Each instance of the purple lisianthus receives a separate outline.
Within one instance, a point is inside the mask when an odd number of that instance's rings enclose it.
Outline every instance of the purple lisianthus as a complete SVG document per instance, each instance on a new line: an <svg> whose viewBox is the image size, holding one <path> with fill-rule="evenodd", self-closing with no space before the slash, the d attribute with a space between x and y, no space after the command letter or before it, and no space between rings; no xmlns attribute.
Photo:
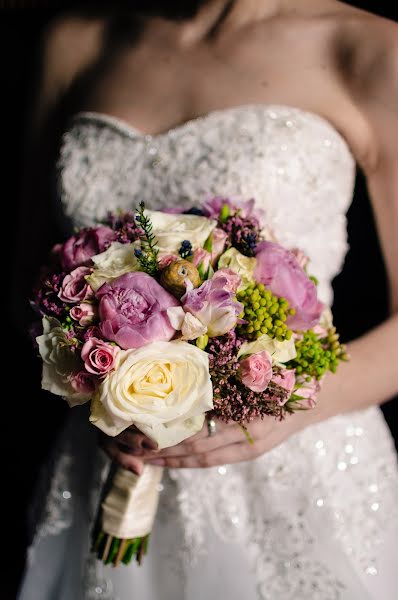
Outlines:
<svg viewBox="0 0 398 600"><path fill-rule="evenodd" d="M205 201L202 207L204 215L212 219L219 220L221 209L226 205L230 208L231 214L239 211L240 216L245 219L249 218L249 219L253 218L259 220L261 219L263 215L262 211L255 207L255 199L243 200L232 198L225 198L221 196L216 196Z"/></svg>
<svg viewBox="0 0 398 600"><path fill-rule="evenodd" d="M99 306L100 329L104 338L111 341L115 341L121 348L126 349L139 348L153 341L168 341L175 335L175 329L171 326L166 309L180 305L176 298L159 285L155 279L143 272L132 272L121 276L110 283L106 283L98 290L97 295L100 301Z"/></svg>
<svg viewBox="0 0 398 600"><path fill-rule="evenodd" d="M236 326L239 314L242 312L243 308L242 304L234 300L234 294L228 290L229 280L223 276L204 282L199 288L188 291L182 298L184 310L190 313L198 319L201 323L207 327L207 333L209 337L214 337L223 335L231 330Z"/></svg>
<svg viewBox="0 0 398 600"><path fill-rule="evenodd" d="M81 266L86 266L90 264L91 257L104 251L116 237L116 233L108 227L101 226L96 228L85 229L68 239L67 241L58 251L62 266L64 270L69 271Z"/></svg>
<svg viewBox="0 0 398 600"><path fill-rule="evenodd" d="M318 300L316 286L309 278L301 267L293 253L276 243L266 241L257 245L256 261L256 267L254 271L254 278L268 287L277 296L285 298L295 310L295 315L289 316L286 323L292 330L306 330L315 326L318 322L324 305Z"/></svg>

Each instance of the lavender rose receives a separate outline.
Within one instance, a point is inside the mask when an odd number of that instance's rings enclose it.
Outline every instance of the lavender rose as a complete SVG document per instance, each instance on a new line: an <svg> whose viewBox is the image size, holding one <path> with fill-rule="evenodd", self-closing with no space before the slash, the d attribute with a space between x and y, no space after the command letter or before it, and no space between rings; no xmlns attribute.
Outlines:
<svg viewBox="0 0 398 600"><path fill-rule="evenodd" d="M298 403L301 408L310 409L314 408L317 403L317 397L320 391L321 387L321 383L314 378L309 382L305 382L295 393L299 398Z"/></svg>
<svg viewBox="0 0 398 600"><path fill-rule="evenodd" d="M77 267L90 265L90 258L104 251L108 247L110 243L116 239L116 235L114 231L107 227L101 226L95 228L85 229L69 239L62 247L59 252L61 263L64 270L69 271Z"/></svg>
<svg viewBox="0 0 398 600"><path fill-rule="evenodd" d="M155 279L143 272L133 272L118 277L113 282L105 284L98 290L97 296L100 300L99 307L100 329L103 336L107 339L116 342L123 350L139 348L153 341L169 341L175 335L175 329L171 326L167 313L168 308L180 305L176 298L159 285Z"/></svg>
<svg viewBox="0 0 398 600"><path fill-rule="evenodd" d="M205 281L199 288L188 291L182 298L184 311L189 312L198 319L201 323L207 327L207 336L214 337L223 335L235 327L239 316L243 309L243 305L234 300L234 295L227 288L229 281L223 277L218 278Z"/></svg>
<svg viewBox="0 0 398 600"><path fill-rule="evenodd" d="M316 286L308 277L301 267L293 253L276 243L266 241L257 245L256 264L254 272L254 278L268 287L277 296L286 298L291 306L296 311L296 315L288 317L287 324L292 330L307 330L316 325L323 309L323 304L318 300Z"/></svg>
<svg viewBox="0 0 398 600"><path fill-rule="evenodd" d="M101 377L105 376L110 371L115 368L117 357L120 350L119 348L94 337L91 337L83 346L81 352L81 357L85 364L85 368L88 372Z"/></svg>
<svg viewBox="0 0 398 600"><path fill-rule="evenodd" d="M240 361L240 375L242 383L251 390L258 393L265 391L272 378L272 357L267 351L263 351L256 354L252 354Z"/></svg>
<svg viewBox="0 0 398 600"><path fill-rule="evenodd" d="M93 291L85 279L92 271L86 267L78 267L71 272L70 274L66 275L62 282L61 288L58 295L61 300L67 303L80 303L88 299L93 296Z"/></svg>

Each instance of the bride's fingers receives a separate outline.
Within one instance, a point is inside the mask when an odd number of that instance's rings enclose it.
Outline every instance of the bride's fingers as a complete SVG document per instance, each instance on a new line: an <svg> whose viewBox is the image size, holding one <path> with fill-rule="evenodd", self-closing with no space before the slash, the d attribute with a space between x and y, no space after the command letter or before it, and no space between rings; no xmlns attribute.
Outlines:
<svg viewBox="0 0 398 600"><path fill-rule="evenodd" d="M125 469L130 471L137 475L141 475L144 467L142 460L132 455L126 453L121 450L113 440L109 441L109 442L103 439L100 440L100 445L107 455L118 464Z"/></svg>
<svg viewBox="0 0 398 600"><path fill-rule="evenodd" d="M158 458L148 461L149 464L153 464L163 466L170 468L207 468L222 465L232 464L256 458L262 454L266 448L266 444L262 440L249 445L248 441L231 444L206 453L194 455L176 457Z"/></svg>
<svg viewBox="0 0 398 600"><path fill-rule="evenodd" d="M210 437L206 433L206 437L197 437L195 436L176 446L162 450L155 454L157 458L184 456L207 453L223 446L227 446L231 444L246 440L245 435L240 427L235 425L235 427L229 427L220 432L217 432L214 436Z"/></svg>
<svg viewBox="0 0 398 600"><path fill-rule="evenodd" d="M116 443L121 444L129 449L130 453L134 453L139 455L157 450L158 446L155 442L142 433L137 430L127 429L121 433L117 436L114 439Z"/></svg>

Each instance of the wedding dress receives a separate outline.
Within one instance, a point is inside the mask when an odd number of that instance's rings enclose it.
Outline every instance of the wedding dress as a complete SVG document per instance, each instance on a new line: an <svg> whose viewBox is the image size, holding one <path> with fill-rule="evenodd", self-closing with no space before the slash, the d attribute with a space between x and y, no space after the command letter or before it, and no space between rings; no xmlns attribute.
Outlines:
<svg viewBox="0 0 398 600"><path fill-rule="evenodd" d="M208 469L168 471L161 484L160 505L149 550L143 566L103 567L89 552L89 536L96 509L100 485L106 474L109 462L96 445L96 434L84 408L74 408L55 455L44 512L37 528L19 598L25 600L242 600L392 600L398 598L398 570L395 563L398 547L398 472L392 439L379 407L339 416L303 430L267 454L247 463ZM300 247L311 258L311 272L318 278L320 297L329 304L332 300L331 281L341 267L347 249L345 213L352 199L355 165L347 144L332 125L319 116L289 106L249 105L211 112L160 135L145 135L121 120L99 113L78 113L62 139L58 165L59 209L71 226L90 225L111 209L136 207L142 199L148 208L161 209L177 203L185 207L197 206L210 195L254 197L265 211L267 222L281 242L289 247Z"/></svg>

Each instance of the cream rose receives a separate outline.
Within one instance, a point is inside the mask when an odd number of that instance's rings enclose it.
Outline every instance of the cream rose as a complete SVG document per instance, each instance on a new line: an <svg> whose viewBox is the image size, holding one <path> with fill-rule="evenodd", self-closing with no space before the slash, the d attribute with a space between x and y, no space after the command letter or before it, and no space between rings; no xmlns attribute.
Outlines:
<svg viewBox="0 0 398 600"><path fill-rule="evenodd" d="M273 339L266 334L264 334L253 342L246 342L241 347L238 354L238 358L244 355L256 354L266 350L271 355L273 364L285 363L295 358L296 356L296 351L295 344L293 339L280 341Z"/></svg>
<svg viewBox="0 0 398 600"><path fill-rule="evenodd" d="M203 247L204 243L215 228L217 224L215 221L208 218L195 215L179 214L171 214L160 212L147 210L146 213L150 218L153 226L153 232L158 242L158 247L161 253L177 253L180 248L183 241L188 240L191 242L193 250Z"/></svg>
<svg viewBox="0 0 398 600"><path fill-rule="evenodd" d="M140 266L135 254L135 248L138 246L134 244L122 244L114 241L106 251L93 257L94 269L92 273L86 277L86 279L95 292L105 283L109 283L118 277L126 273L140 270Z"/></svg>
<svg viewBox="0 0 398 600"><path fill-rule="evenodd" d="M213 407L213 395L207 353L184 341L151 343L136 350L120 351L120 360L118 369L110 374L100 387L92 402L90 421L107 434L115 436L128 427L134 425L163 448L174 445L191 436L202 428L204 420L204 413Z"/></svg>
<svg viewBox="0 0 398 600"><path fill-rule="evenodd" d="M39 352L43 361L42 376L42 388L56 395L64 397L68 402L70 406L80 405L86 402L90 399L90 395L81 392L77 392L72 385L70 375L80 368L75 354L71 349L71 346L58 320L53 318L43 317L43 334L36 338L39 348Z"/></svg>
<svg viewBox="0 0 398 600"><path fill-rule="evenodd" d="M218 264L218 269L228 268L241 276L241 283L238 288L238 292L244 289L254 281L253 273L256 265L256 259L242 255L236 248L229 248L220 258Z"/></svg>

